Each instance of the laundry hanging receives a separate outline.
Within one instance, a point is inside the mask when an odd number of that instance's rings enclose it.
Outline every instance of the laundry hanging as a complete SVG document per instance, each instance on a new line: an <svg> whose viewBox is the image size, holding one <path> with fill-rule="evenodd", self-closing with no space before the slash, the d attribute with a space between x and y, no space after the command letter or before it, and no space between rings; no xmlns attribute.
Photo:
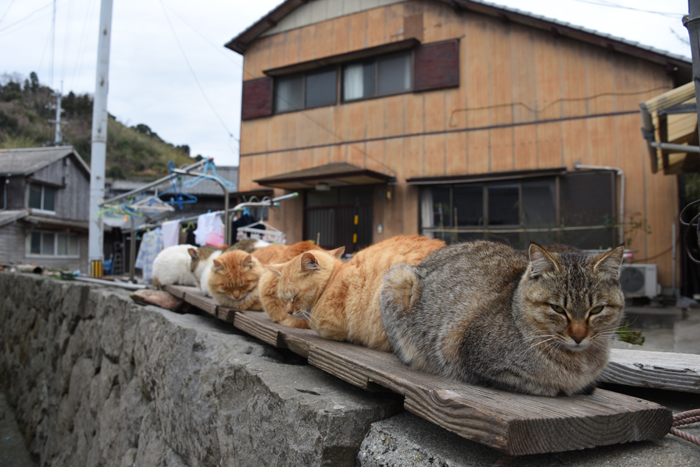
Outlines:
<svg viewBox="0 0 700 467"><path fill-rule="evenodd" d="M162 233L162 228L157 228L142 235L142 239L135 265L136 268L142 269L143 273L143 279L147 281L151 280L153 276L153 262L158 254L163 248Z"/></svg>
<svg viewBox="0 0 700 467"><path fill-rule="evenodd" d="M215 233L223 236L223 226L217 213L208 213L199 216L197 222L197 228L194 232L195 236L195 241L197 245L202 246L206 244L207 235L211 232L215 232Z"/></svg>
<svg viewBox="0 0 700 467"><path fill-rule="evenodd" d="M173 221L169 221L162 224L163 248L166 248L180 244L179 243L179 239L180 227L178 219Z"/></svg>

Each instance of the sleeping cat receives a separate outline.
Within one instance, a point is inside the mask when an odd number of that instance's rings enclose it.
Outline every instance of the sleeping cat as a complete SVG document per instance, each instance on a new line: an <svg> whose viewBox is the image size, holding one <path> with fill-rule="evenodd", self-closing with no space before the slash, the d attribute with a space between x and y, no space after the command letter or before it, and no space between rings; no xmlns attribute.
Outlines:
<svg viewBox="0 0 700 467"><path fill-rule="evenodd" d="M192 259L191 266L191 270L196 282L196 284L205 295L211 296L208 287L208 277L211 272L211 268L213 264L214 259L218 258L224 252L223 248L206 245L201 247L188 249L188 252Z"/></svg>
<svg viewBox="0 0 700 467"><path fill-rule="evenodd" d="M619 281L619 273L624 250L623 246L596 256L568 253L552 253L532 243L529 249L529 259L505 244L477 241L450 246L431 255L418 266L399 265L391 269L385 276L380 298L382 320L392 349L402 362L416 369L471 383L536 395L554 396L560 393L569 395L590 390L607 363L610 343L623 314L624 300Z"/></svg>
<svg viewBox="0 0 700 467"><path fill-rule="evenodd" d="M263 305L267 304L274 314L275 302L275 297L269 297L268 301L262 302L258 288L259 279L267 272L263 265L268 262L285 262L303 252L319 248L309 242L299 242L291 246L279 245L271 245L258 249L251 254L238 250L229 249L213 261L211 271L207 280L207 286L213 298L221 305L243 310L263 310ZM276 280L274 286L276 290Z"/></svg>
<svg viewBox="0 0 700 467"><path fill-rule="evenodd" d="M287 305L287 312L295 318L308 320L309 326L324 338L340 341L344 340L388 351L389 345L382 326L379 305L379 294L383 276L392 266L403 263L416 266L429 254L444 247L445 242L416 235L394 237L360 251L348 262L339 261L344 247L331 252L319 251L307 252L278 268L274 268L279 278L278 295Z"/></svg>
<svg viewBox="0 0 700 467"><path fill-rule="evenodd" d="M153 263L153 282L159 286L178 284L179 285L196 285L195 277L191 274L191 265L192 259L188 253L189 248L195 248L191 245L174 245L159 252Z"/></svg>
<svg viewBox="0 0 700 467"><path fill-rule="evenodd" d="M263 310L257 291L257 285L260 278L264 273L265 269L261 262L245 251L239 250L231 250L224 253L214 260L207 281L207 287L211 295L218 304L241 310Z"/></svg>

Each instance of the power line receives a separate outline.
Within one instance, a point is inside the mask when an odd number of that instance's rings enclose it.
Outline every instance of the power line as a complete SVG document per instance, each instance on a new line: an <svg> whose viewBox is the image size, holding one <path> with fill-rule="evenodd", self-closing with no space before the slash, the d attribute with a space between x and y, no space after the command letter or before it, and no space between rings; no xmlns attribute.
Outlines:
<svg viewBox="0 0 700 467"><path fill-rule="evenodd" d="M86 11L86 15L84 21L79 43L78 52L76 55L75 60L72 78L71 79L71 84L68 88L73 88L75 81L75 77L77 73L78 64L79 60L83 53L83 49L84 41L86 34L88 21L94 6L97 2L97 0L93 0L89 5Z"/></svg>
<svg viewBox="0 0 700 467"><path fill-rule="evenodd" d="M5 27L1 29L0 28L0 33L1 33L18 24L24 21L32 16L37 13L45 9L53 4L53 0L52 1L41 7L35 10L26 16Z"/></svg>
<svg viewBox="0 0 700 467"><path fill-rule="evenodd" d="M656 88L644 90L625 92L609 92L601 93L591 96L572 98L561 98L553 101L543 107L533 108L522 102L514 102L485 106L455 109L452 112L450 119L450 126L453 126L452 120L457 112L465 112L487 110L504 107L520 106L534 113L539 113L557 104L567 102L574 102L587 101L603 97L617 97L638 95L663 90L667 90L667 86L662 86Z"/></svg>
<svg viewBox="0 0 700 467"><path fill-rule="evenodd" d="M172 31L179 49L196 83L209 106L231 138L235 138L232 132L229 130L224 121L213 106L196 75L187 57L176 33L162 0L159 0L163 9L166 19L171 30Z"/></svg>
<svg viewBox="0 0 700 467"><path fill-rule="evenodd" d="M14 0L11 0L7 8L2 16L1 18L0 16L0 24L2 24L2 22L6 16L9 11L11 7L14 2Z"/></svg>
<svg viewBox="0 0 700 467"><path fill-rule="evenodd" d="M675 13L656 11L637 8L606 2L604 3L600 3L588 0L572 0L574 1L587 4L606 7L613 8L628 10L646 13L655 14L667 17L676 18L681 18L685 14L679 13Z"/></svg>

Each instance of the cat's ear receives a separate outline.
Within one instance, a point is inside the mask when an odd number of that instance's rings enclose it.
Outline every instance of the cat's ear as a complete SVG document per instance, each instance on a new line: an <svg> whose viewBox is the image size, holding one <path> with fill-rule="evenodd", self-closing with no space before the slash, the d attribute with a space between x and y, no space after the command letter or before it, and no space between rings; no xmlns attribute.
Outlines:
<svg viewBox="0 0 700 467"><path fill-rule="evenodd" d="M187 250L192 259L196 260L200 258L198 250L195 248L190 248Z"/></svg>
<svg viewBox="0 0 700 467"><path fill-rule="evenodd" d="M554 256L535 243L531 243L529 248L530 270L529 277L534 278L538 277L546 273L559 271L559 266Z"/></svg>
<svg viewBox="0 0 700 467"><path fill-rule="evenodd" d="M219 272L225 269L225 267L222 262L218 259L214 259L212 267L212 271L215 272Z"/></svg>
<svg viewBox="0 0 700 467"><path fill-rule="evenodd" d="M343 246L341 247L336 249L329 252L330 254L338 259L341 259L345 251L345 247Z"/></svg>
<svg viewBox="0 0 700 467"><path fill-rule="evenodd" d="M280 276L281 278L281 272L269 266L265 266L268 270L272 272L273 274L279 278Z"/></svg>
<svg viewBox="0 0 700 467"><path fill-rule="evenodd" d="M623 260L624 252L624 245L620 245L620 246L606 253L601 254L595 257L593 267L594 272L601 272L609 274L616 278L619 277L620 269Z"/></svg>
<svg viewBox="0 0 700 467"><path fill-rule="evenodd" d="M253 258L250 254L246 256L246 258L242 261L241 265L247 268L251 268L255 266L255 263Z"/></svg>
<svg viewBox="0 0 700 467"><path fill-rule="evenodd" d="M320 269L318 261L316 257L312 253L306 252L301 257L301 272L308 272L315 271Z"/></svg>

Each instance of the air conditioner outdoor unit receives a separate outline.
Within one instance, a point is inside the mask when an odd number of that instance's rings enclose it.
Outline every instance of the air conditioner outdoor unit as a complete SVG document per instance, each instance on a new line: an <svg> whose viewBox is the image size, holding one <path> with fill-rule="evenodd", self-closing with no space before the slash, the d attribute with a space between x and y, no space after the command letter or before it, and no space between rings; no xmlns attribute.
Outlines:
<svg viewBox="0 0 700 467"><path fill-rule="evenodd" d="M660 294L661 289L657 279L657 264L623 264L621 268L620 281L623 292L626 297L646 297L653 298Z"/></svg>

